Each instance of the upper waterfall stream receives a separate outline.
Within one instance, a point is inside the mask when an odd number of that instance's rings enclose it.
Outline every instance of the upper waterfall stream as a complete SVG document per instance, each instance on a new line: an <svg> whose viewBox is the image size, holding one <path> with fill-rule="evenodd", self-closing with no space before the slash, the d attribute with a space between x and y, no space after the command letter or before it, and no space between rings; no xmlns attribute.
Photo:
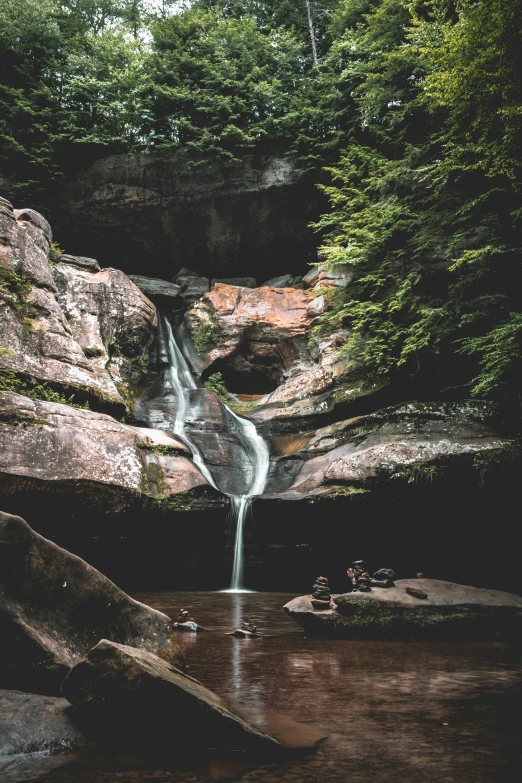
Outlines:
<svg viewBox="0 0 522 783"><path fill-rule="evenodd" d="M229 590L235 592L244 592L243 577L243 547L244 525L251 506L252 498L261 494L265 488L269 466L269 452L266 442L257 432L255 425L251 422L238 416L225 405L228 415L232 418L249 461L249 466L241 466L241 470L248 469L250 478L248 491L240 495L234 495L229 492L224 492L230 497L231 511L236 530L232 578ZM173 433L185 443L192 453L194 463L211 486L218 490L222 491L203 457L201 450L187 431L186 422L190 404L190 393L198 388L185 358L176 341L170 321L159 312L160 326L164 340L168 362L164 377L164 391L174 393L176 400L176 411L172 429Z"/></svg>

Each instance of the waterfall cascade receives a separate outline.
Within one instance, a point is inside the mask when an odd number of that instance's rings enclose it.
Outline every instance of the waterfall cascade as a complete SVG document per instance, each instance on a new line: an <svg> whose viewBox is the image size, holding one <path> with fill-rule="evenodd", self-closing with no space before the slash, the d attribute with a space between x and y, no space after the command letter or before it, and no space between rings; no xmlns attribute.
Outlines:
<svg viewBox="0 0 522 783"><path fill-rule="evenodd" d="M250 478L250 485L246 494L238 495L227 494L230 498L232 516L236 526L233 569L230 592L243 592L243 541L244 525L251 506L252 498L262 493L265 487L269 466L269 452L266 442L258 433L253 423L238 416L225 405L228 414L233 420L249 462L248 466ZM176 400L176 412L172 427L173 433L185 443L192 453L194 462L211 486L219 490L212 474L204 460L201 451L187 431L186 424L190 392L196 390L197 386L186 361L176 341L172 327L168 319L160 313L160 327L162 331L167 354L168 364L164 379L164 391L174 393Z"/></svg>

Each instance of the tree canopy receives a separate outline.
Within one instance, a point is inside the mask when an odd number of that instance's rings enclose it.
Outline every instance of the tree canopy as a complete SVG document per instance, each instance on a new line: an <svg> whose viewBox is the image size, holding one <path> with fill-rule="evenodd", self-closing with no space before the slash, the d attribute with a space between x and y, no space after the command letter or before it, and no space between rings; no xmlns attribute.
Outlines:
<svg viewBox="0 0 522 783"><path fill-rule="evenodd" d="M322 264L353 264L355 281L323 318L322 330L343 323L352 333L343 349L359 356L369 374L379 379L396 377L450 394L500 396L519 408L522 371L521 177L522 145L522 7L519 0L309 0L35 0L0 0L0 180L11 195L28 197L38 207L69 173L106 154L129 153L180 155L195 165L210 161L233 165L248 158L255 166L273 154L291 155L303 171L314 177L329 199L330 209L316 224Z"/></svg>

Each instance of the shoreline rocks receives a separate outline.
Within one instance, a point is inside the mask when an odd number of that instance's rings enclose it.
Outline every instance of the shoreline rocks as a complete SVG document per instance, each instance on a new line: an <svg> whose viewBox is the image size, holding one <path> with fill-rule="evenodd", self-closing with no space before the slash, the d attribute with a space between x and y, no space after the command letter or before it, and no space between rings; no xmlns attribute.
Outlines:
<svg viewBox="0 0 522 783"><path fill-rule="evenodd" d="M184 747L219 748L267 753L277 752L283 748L278 742L249 724L220 697L205 687L201 683L150 652L102 640L69 673L62 685L62 693L80 712L86 720L95 722L99 730L113 741L179 749Z"/></svg>
<svg viewBox="0 0 522 783"><path fill-rule="evenodd" d="M406 639L413 638L440 639L463 638L470 639L513 638L520 639L522 635L522 597L506 592L474 587L433 579L404 579L395 581L395 585L384 590L374 590L368 593L349 593L332 596L334 608L320 612L314 611L310 596L297 597L284 606L284 611L310 635L341 638L355 638ZM424 592L427 597L421 600L410 593L408 589Z"/></svg>
<svg viewBox="0 0 522 783"><path fill-rule="evenodd" d="M92 566L34 532L22 518L0 512L0 684L5 687L46 694L57 694L62 680L69 671L102 638L107 638L154 653L180 668L185 668L184 657L175 641L169 617L132 599Z"/></svg>

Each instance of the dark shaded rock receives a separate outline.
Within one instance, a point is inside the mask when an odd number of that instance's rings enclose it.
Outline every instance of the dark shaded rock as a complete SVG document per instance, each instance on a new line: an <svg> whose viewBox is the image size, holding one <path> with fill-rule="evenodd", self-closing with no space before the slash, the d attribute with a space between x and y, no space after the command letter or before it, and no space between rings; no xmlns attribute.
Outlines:
<svg viewBox="0 0 522 783"><path fill-rule="evenodd" d="M180 287L181 294L187 303L192 304L206 294L210 289L210 283L208 278L204 277L198 273L183 267L173 279L173 282Z"/></svg>
<svg viewBox="0 0 522 783"><path fill-rule="evenodd" d="M428 594L421 590L414 587L406 587L406 592L413 597L419 599L423 600L428 599Z"/></svg>
<svg viewBox="0 0 522 783"><path fill-rule="evenodd" d="M133 600L93 567L34 532L22 518L0 512L0 676L2 685L35 692L58 693L60 684L66 674L101 638L108 637L116 641L151 651L180 667L184 666L183 655L174 641L169 617Z"/></svg>
<svg viewBox="0 0 522 783"><path fill-rule="evenodd" d="M520 639L522 635L522 597L510 593L461 585L446 581L425 579L396 580L395 586L388 589L362 593L358 592L332 596L334 605L330 610L317 613L313 609L310 596L297 597L285 605L284 609L309 635L345 638L421 638L436 639L455 638L478 639L505 638ZM427 592L427 598L421 602L411 595L408 588Z"/></svg>
<svg viewBox="0 0 522 783"><path fill-rule="evenodd" d="M177 298L180 294L181 288L180 286L168 281L157 278L152 278L140 275L129 275L129 277L138 288L147 296L158 296L167 297L171 299Z"/></svg>
<svg viewBox="0 0 522 783"><path fill-rule="evenodd" d="M290 160L275 157L258 169L246 163L231 166L217 165L184 165L177 154L170 159L151 155L135 156L121 155L100 160L60 190L60 197L52 221L63 245L73 252L82 252L100 259L103 266L112 265L117 257L119 267L130 273L140 274L147 258L147 273L157 277L171 279L176 270L183 265L199 270L209 277L255 276L261 268L266 278L280 274L281 268L298 275L303 273L309 261L316 260L316 238L309 224L323 212L323 198L312 181L299 176Z"/></svg>
<svg viewBox="0 0 522 783"><path fill-rule="evenodd" d="M60 263L69 264L91 272L100 272L101 268L97 260L92 258L81 256L75 256L67 254L61 254L58 259Z"/></svg>
<svg viewBox="0 0 522 783"><path fill-rule="evenodd" d="M275 751L281 747L277 742L248 724L222 699L195 680L149 652L102 640L71 671L64 681L62 687L62 694L86 716L91 716L110 737L138 743L164 746L165 741L174 750L185 747L220 748L266 752Z"/></svg>
<svg viewBox="0 0 522 783"><path fill-rule="evenodd" d="M14 690L0 691L0 756L6 756L38 752L55 753L68 749L79 748L91 743L71 716L73 710L68 702L63 698L22 692Z"/></svg>
<svg viewBox="0 0 522 783"><path fill-rule="evenodd" d="M211 284L211 288L217 283L238 287L252 288L256 288L257 284L256 280L252 277L239 277L235 278L218 278L212 279Z"/></svg>
<svg viewBox="0 0 522 783"><path fill-rule="evenodd" d="M385 580L394 581L396 574L392 569L382 568L377 571L373 573L373 578L379 580Z"/></svg>
<svg viewBox="0 0 522 783"><path fill-rule="evenodd" d="M291 275L287 274L277 277L273 278L263 283L262 283L261 287L282 288L292 287L295 278Z"/></svg>
<svg viewBox="0 0 522 783"><path fill-rule="evenodd" d="M311 602L313 609L317 611L322 611L327 610L331 608L331 603L330 599L320 599L312 597Z"/></svg>

